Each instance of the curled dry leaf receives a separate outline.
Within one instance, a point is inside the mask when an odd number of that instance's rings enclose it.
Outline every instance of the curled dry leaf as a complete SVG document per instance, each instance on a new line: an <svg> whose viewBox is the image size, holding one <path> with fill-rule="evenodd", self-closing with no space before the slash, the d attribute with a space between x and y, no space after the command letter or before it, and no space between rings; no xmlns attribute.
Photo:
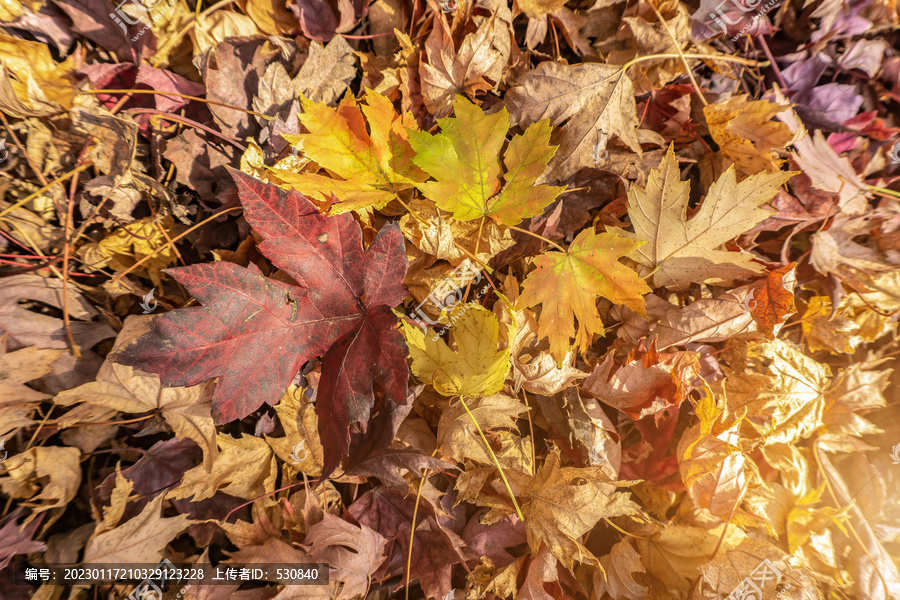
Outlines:
<svg viewBox="0 0 900 600"><path fill-rule="evenodd" d="M644 573L645 569L641 562L640 556L627 540L621 540L614 545L608 554L599 559L601 568L593 573L594 597L602 598L605 592L615 600L629 599L634 600L639 600L646 597L647 587L634 580L634 573Z"/></svg>
<svg viewBox="0 0 900 600"><path fill-rule="evenodd" d="M547 118L554 127L561 126L551 141L558 143L559 148L549 166L550 180L563 181L581 168L595 164L592 154L597 144L609 136L615 135L637 154L642 154L636 131L638 124L632 82L621 68L611 65L587 63L570 66L553 61L545 61L524 75L508 93L506 104L515 122L524 127Z"/></svg>
<svg viewBox="0 0 900 600"><path fill-rule="evenodd" d="M166 545L193 522L184 514L166 518L161 517L164 494L159 494L145 506L139 514L111 530L105 530L103 524L99 524L85 549L83 560L84 564L101 563L111 564L118 563L135 563L158 564L163 557L162 551Z"/></svg>
<svg viewBox="0 0 900 600"><path fill-rule="evenodd" d="M484 447L476 428L475 423L485 432L499 428L515 429L516 420L529 409L517 399L500 394L470 400L466 403L470 411L466 411L460 402L453 404L444 412L438 425L437 439L441 453L460 462L466 459L474 460L486 465L493 464L491 457Z"/></svg>
<svg viewBox="0 0 900 600"><path fill-rule="evenodd" d="M206 384L190 387L163 387L157 375L145 373L135 368L106 360L97 375L96 380L70 390L63 391L54 398L54 403L61 406L100 407L122 413L139 414L158 411L179 439L190 438L203 450L207 467L216 459L217 451L215 426L210 414L211 386ZM150 316L131 316L126 320L123 328L116 340L113 350L127 346L150 329Z"/></svg>
<svg viewBox="0 0 900 600"><path fill-rule="evenodd" d="M533 477L513 471L507 474L511 481L521 487L526 500L522 504L528 542L533 554L537 555L542 543L546 545L553 556L569 569L575 561L597 564L597 559L577 540L586 532L592 529L601 518L640 514L640 508L630 500L627 493L616 491L616 486L598 467L584 468L561 467L559 451L553 450Z"/></svg>
<svg viewBox="0 0 900 600"><path fill-rule="evenodd" d="M747 490L747 478L745 474L745 457L738 445L740 441L739 428L740 419L730 424L724 421L728 416L717 405L710 389L706 388L695 409L700 422L686 431L679 443L678 451L681 476L687 490L696 505L707 509L714 515L727 519L735 512Z"/></svg>
<svg viewBox="0 0 900 600"><path fill-rule="evenodd" d="M511 356L514 369L513 375L517 385L532 393L548 396L555 394L572 385L579 379L587 377L587 373L570 366L572 359L571 352L563 358L563 367L558 367L556 361L549 353L534 349L539 339L537 333L538 328L534 317L530 312L518 311L515 318L520 327L511 346Z"/></svg>

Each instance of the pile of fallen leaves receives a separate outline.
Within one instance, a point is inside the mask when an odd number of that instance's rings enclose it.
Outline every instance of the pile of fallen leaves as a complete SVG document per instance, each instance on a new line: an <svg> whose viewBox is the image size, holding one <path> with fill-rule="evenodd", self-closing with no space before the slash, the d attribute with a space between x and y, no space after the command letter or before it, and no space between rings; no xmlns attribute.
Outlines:
<svg viewBox="0 0 900 600"><path fill-rule="evenodd" d="M900 301L900 18L895 0L725 0L426 0L127 0L2 0L0 21L0 598L123 599L136 582L61 585L20 577L26 565L324 563L328 585L286 585L279 579L164 588L166 600L396 599L900 599L900 387L894 374Z"/></svg>

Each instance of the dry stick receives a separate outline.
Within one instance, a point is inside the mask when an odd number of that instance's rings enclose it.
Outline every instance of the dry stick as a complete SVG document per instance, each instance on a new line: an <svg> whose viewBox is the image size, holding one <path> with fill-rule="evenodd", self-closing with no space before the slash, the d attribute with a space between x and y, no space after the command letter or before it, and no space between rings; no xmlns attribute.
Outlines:
<svg viewBox="0 0 900 600"><path fill-rule="evenodd" d="M241 206L224 209L212 215L203 221L193 226L161 246L146 256L124 271L116 275L109 283L113 284L117 282L136 268L181 239L198 228L215 218L225 213L235 210L242 210Z"/></svg>
<svg viewBox="0 0 900 600"><path fill-rule="evenodd" d="M209 104L241 112L271 121L275 121L274 117L225 103L193 96L176 93L157 90L117 89L101 89L97 90L84 90L77 93L83 94L150 94L176 97Z"/></svg>
<svg viewBox="0 0 900 600"><path fill-rule="evenodd" d="M32 250L36 255L46 259L47 257L38 247L26 232L14 221L9 221L10 225L12 225L23 239L30 245ZM48 261L46 264L48 269L58 278L62 279L62 275L59 270L49 264L54 261Z"/></svg>
<svg viewBox="0 0 900 600"><path fill-rule="evenodd" d="M66 216L64 227L64 246L62 270L63 277L62 282L62 288L63 294L62 307L64 327L69 344L73 354L77 358L81 358L81 354L80 349L73 336L68 308L68 291L69 263L71 248L70 231L72 226L74 206L75 194L78 182L78 173L75 173L70 184L70 192L67 205ZM86 144L81 153L80 160L88 148L89 144Z"/></svg>
<svg viewBox="0 0 900 600"><path fill-rule="evenodd" d="M169 120L200 129L210 134L220 138L232 144L243 152L246 152L247 148L241 144L236 138L224 134L190 119L155 109L135 108L128 110L129 114L154 114L151 118L151 123L162 119Z"/></svg>
<svg viewBox="0 0 900 600"><path fill-rule="evenodd" d="M227 513L221 522L226 522L232 513L246 506L251 505L258 500L285 490L303 485L307 486L308 490L308 481L305 473L303 473L304 481L295 483L263 494L256 497L247 502L236 507Z"/></svg>
<svg viewBox="0 0 900 600"><path fill-rule="evenodd" d="M722 55L710 55L687 53L688 54L664 53L637 57L622 65L621 70L623 71L637 63L664 58L689 58L716 61L729 62L751 66L767 66L771 63L767 61L756 61L739 57L735 57Z"/></svg>
<svg viewBox="0 0 900 600"><path fill-rule="evenodd" d="M664 27L666 31L671 38L680 57L682 62L699 98L705 106L709 106L698 84L690 66L687 61L678 41L667 22L659 11L652 3L648 4Z"/></svg>
<svg viewBox="0 0 900 600"><path fill-rule="evenodd" d="M11 127L5 115L0 111L0 117L7 131L8 131L17 147L22 150L26 160L41 183L43 185L47 187L48 183L42 172L37 167L32 160L25 147L21 142L14 130Z"/></svg>
<svg viewBox="0 0 900 600"><path fill-rule="evenodd" d="M784 89L788 89L789 87L785 81L782 73L776 62L774 57L770 50L766 41L764 35L757 35L756 38L770 62L777 80Z"/></svg>
<svg viewBox="0 0 900 600"><path fill-rule="evenodd" d="M75 423L64 428L99 426L120 425L147 420L153 418L155 415L155 410L154 413L133 419L113 421L111 422L83 423ZM60 428L59 424L48 424L45 426Z"/></svg>
<svg viewBox="0 0 900 600"><path fill-rule="evenodd" d="M356 36L355 35L339 34L343 37L349 39L364 40L382 37L394 35L394 32L384 32L386 33L371 34Z"/></svg>
<svg viewBox="0 0 900 600"><path fill-rule="evenodd" d="M870 310L883 317L892 317L898 313L898 309L885 313L872 306L854 286L848 282L845 282L851 289Z"/></svg>
<svg viewBox="0 0 900 600"><path fill-rule="evenodd" d="M513 226L508 226L508 230L509 229L523 233L529 235L545 242L563 252L568 252L565 248L543 236L521 228Z"/></svg>
<svg viewBox="0 0 900 600"><path fill-rule="evenodd" d="M53 180L45 185L37 191L27 196L23 199L8 207L0 212L0 218L4 217L8 213L17 208L36 198L45 192L53 186L66 180L83 170L87 169L91 164L85 164Z"/></svg>

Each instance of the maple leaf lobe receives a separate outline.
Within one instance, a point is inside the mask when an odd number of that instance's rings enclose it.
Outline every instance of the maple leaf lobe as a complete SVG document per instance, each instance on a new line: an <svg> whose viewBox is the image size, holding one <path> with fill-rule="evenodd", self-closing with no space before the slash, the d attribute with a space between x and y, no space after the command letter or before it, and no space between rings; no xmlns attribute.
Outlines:
<svg viewBox="0 0 900 600"><path fill-rule="evenodd" d="M367 421L374 401L374 385L379 385L393 403L405 404L408 373L406 346L390 308L405 298L406 261L402 234L397 224L387 224L364 253L360 228L348 213L326 218L299 191L286 191L232 170L248 223L264 238L258 249L299 284L291 285L268 279L252 263L247 269L224 261L169 270L170 274L198 299L202 306L174 311L153 319L150 332L117 355L116 361L158 374L167 385L193 385L218 376L218 381L212 403L212 415L218 424L243 418L265 403L275 404L305 362L322 355L322 382L317 395L317 411L325 452L325 472L335 469L349 444L349 423Z"/></svg>

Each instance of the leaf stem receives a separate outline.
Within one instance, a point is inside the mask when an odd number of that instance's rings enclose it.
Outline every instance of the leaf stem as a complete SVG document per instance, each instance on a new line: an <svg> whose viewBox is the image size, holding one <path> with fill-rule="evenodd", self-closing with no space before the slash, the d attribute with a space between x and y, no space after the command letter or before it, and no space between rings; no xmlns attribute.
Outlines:
<svg viewBox="0 0 900 600"><path fill-rule="evenodd" d="M683 52L680 44L665 19L660 12L652 3L648 3L650 7L656 15L659 20L672 40L678 54L695 89L697 95L705 107L708 103L703 95L701 89Z"/></svg>
<svg viewBox="0 0 900 600"><path fill-rule="evenodd" d="M124 271L116 275L110 282L111 285L118 281L139 266L198 228L213 219L225 213L235 210L241 210L243 206L237 206L224 209L218 212L213 214L202 222L198 223L159 247L149 254Z"/></svg>
<svg viewBox="0 0 900 600"><path fill-rule="evenodd" d="M406 573L405 600L409 600L409 590L411 575L412 549L413 547L417 516L421 495L422 489L428 476L428 468L426 467L420 480L418 488L412 517L410 537L408 547L408 551ZM436 447L431 456L434 457L439 449Z"/></svg>
<svg viewBox="0 0 900 600"><path fill-rule="evenodd" d="M623 71L640 62L665 58L685 58L707 60L716 60L724 62L730 62L750 66L764 67L770 64L768 61L755 61L738 57L719 55L687 54L666 53L636 57L624 64L621 68Z"/></svg>
<svg viewBox="0 0 900 600"><path fill-rule="evenodd" d="M868 190L879 194L893 198L900 199L900 192L886 188L879 187L870 185L866 185Z"/></svg>
<svg viewBox="0 0 900 600"><path fill-rule="evenodd" d="M462 405L471 419L495 465L511 499L517 515L521 522L525 522L524 516L520 508L503 469L491 447L484 433L461 395L459 398Z"/></svg>
<svg viewBox="0 0 900 600"><path fill-rule="evenodd" d="M248 114L271 121L275 121L274 117L250 110L220 102L203 98L171 92L156 90L128 89L101 89L97 90L84 90L77 92L80 94L150 94L177 97L209 104L226 108Z"/></svg>
<svg viewBox="0 0 900 600"><path fill-rule="evenodd" d="M507 226L508 229L520 232L531 236L543 241L552 246L563 252L568 252L565 248L543 236L521 228L513 226Z"/></svg>
<svg viewBox="0 0 900 600"><path fill-rule="evenodd" d="M69 172L55 179L35 192L18 201L0 212L0 218L17 208L36 198L48 190L55 185L67 180L78 173L90 167L90 163L80 166Z"/></svg>
<svg viewBox="0 0 900 600"><path fill-rule="evenodd" d="M621 528L616 525L607 517L603 517L603 519L607 524L623 534L632 537L639 539L644 539L646 540L651 538L637 535L629 532Z"/></svg>
<svg viewBox="0 0 900 600"><path fill-rule="evenodd" d="M152 114L151 121L156 128L158 125L152 122L162 119L177 122L200 129L229 143L241 150L242 152L246 152L247 148L241 144L236 138L224 134L202 124L187 118L155 109L143 108L126 109L129 114Z"/></svg>

